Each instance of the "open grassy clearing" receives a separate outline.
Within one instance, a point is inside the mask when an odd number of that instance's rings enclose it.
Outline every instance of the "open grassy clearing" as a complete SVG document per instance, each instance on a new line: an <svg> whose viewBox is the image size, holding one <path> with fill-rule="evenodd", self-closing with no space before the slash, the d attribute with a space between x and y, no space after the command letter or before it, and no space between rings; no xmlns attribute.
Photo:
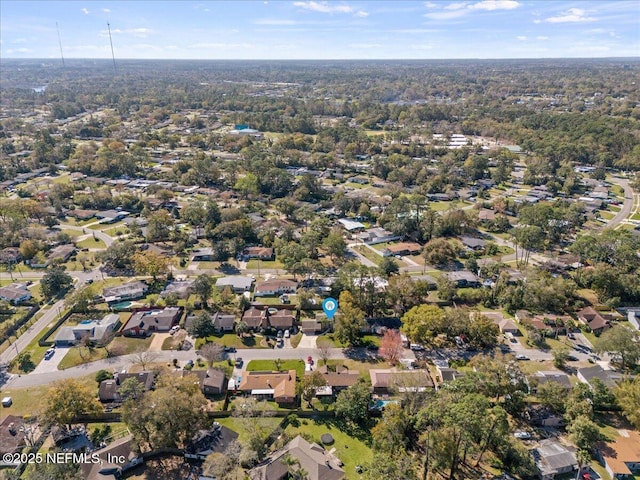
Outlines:
<svg viewBox="0 0 640 480"><path fill-rule="evenodd" d="M295 370L298 380L304 376L305 366L303 360L281 360L279 368L275 360L252 360L248 362L246 369L248 371L280 371Z"/></svg>
<svg viewBox="0 0 640 480"><path fill-rule="evenodd" d="M95 348L90 350L86 347L78 347L71 348L59 364L58 368L62 370L87 363L107 358L107 351L103 348ZM110 347L116 350L119 355L123 355L140 352L148 350L152 340L152 336L144 339L123 337L118 337L111 341Z"/></svg>

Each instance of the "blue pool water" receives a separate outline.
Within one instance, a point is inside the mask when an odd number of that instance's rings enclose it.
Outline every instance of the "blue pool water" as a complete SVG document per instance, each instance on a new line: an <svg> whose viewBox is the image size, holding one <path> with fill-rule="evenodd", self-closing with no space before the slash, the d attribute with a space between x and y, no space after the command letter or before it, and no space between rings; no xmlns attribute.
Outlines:
<svg viewBox="0 0 640 480"><path fill-rule="evenodd" d="M374 403L374 404L372 408L375 409L381 410L389 404L394 404L398 402L394 400L379 400Z"/></svg>
<svg viewBox="0 0 640 480"><path fill-rule="evenodd" d="M111 307L112 309L117 310L125 309L130 307L132 302L128 301L124 301L126 302L116 303L118 304L112 304Z"/></svg>
<svg viewBox="0 0 640 480"><path fill-rule="evenodd" d="M92 321L90 320L84 320L80 322L80 325L86 325L92 323Z"/></svg>

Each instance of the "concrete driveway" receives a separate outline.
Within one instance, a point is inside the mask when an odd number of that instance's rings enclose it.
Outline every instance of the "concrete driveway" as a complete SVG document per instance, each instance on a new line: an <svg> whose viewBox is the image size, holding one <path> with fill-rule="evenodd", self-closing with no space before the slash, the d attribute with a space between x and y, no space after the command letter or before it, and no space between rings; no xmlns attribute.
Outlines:
<svg viewBox="0 0 640 480"><path fill-rule="evenodd" d="M303 334L297 348L311 348L315 349L317 346L316 341L317 343L317 336L313 335L307 335L303 333ZM288 340L290 339L286 339L284 340Z"/></svg>
<svg viewBox="0 0 640 480"><path fill-rule="evenodd" d="M49 359L43 359L40 363L34 370L32 373L38 374L39 373L44 373L57 372L59 363L61 362L64 357L69 351L71 347L57 347L53 356Z"/></svg>

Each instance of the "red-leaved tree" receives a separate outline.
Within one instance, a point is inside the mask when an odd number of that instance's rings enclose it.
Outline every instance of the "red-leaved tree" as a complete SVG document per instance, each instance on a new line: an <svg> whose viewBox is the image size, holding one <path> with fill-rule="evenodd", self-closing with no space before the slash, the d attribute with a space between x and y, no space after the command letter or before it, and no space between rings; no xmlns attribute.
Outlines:
<svg viewBox="0 0 640 480"><path fill-rule="evenodd" d="M396 364L402 355L403 349L402 341L400 333L396 330L389 329L385 331L383 338L380 343L379 354L383 359L392 364Z"/></svg>

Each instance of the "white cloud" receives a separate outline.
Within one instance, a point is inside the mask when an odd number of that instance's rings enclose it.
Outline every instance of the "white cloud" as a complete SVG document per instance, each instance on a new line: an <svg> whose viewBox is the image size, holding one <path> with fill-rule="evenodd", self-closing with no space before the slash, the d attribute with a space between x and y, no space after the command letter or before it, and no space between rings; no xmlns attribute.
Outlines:
<svg viewBox="0 0 640 480"><path fill-rule="evenodd" d="M537 36L536 39L542 41L550 40L549 39L549 37L547 36Z"/></svg>
<svg viewBox="0 0 640 480"><path fill-rule="evenodd" d="M513 10L521 5L518 1L512 0L484 0L475 3L465 2L453 2L441 8L443 10L425 13L425 17L435 20L448 20L458 18L466 15L475 11L484 11ZM440 6L429 1L425 6L431 10Z"/></svg>
<svg viewBox="0 0 640 480"><path fill-rule="evenodd" d="M83 13L86 15L88 15L90 13L88 9L86 8L82 8L81 11Z"/></svg>
<svg viewBox="0 0 640 480"><path fill-rule="evenodd" d="M363 18L368 16L370 14L363 10L354 10L354 8L348 5L344 4L339 5L332 2L332 3L325 1L318 2L313 0L309 0L307 1L296 1L292 4L296 7L315 12L333 14L335 13L352 14L357 17Z"/></svg>
<svg viewBox="0 0 640 480"><path fill-rule="evenodd" d="M198 49L218 49L222 50L237 49L243 49L256 48L256 45L251 44L247 43L239 43L235 44L229 43L197 43L189 46L189 48Z"/></svg>
<svg viewBox="0 0 640 480"><path fill-rule="evenodd" d="M103 14L104 13L108 13L107 14L111 12L111 10L107 8L106 8L102 9Z"/></svg>
<svg viewBox="0 0 640 480"><path fill-rule="evenodd" d="M10 54L19 53L19 54L32 53L33 51L32 49L24 48L18 48L16 49L8 49L7 48L6 53Z"/></svg>
<svg viewBox="0 0 640 480"><path fill-rule="evenodd" d="M586 16L586 11L582 9L575 8L571 8L559 16L546 18L544 21L550 23L567 23L588 22L595 21L595 18Z"/></svg>
<svg viewBox="0 0 640 480"><path fill-rule="evenodd" d="M349 48L364 49L379 48L383 46L379 44L359 43L355 43L353 44L349 44L348 46Z"/></svg>
<svg viewBox="0 0 640 480"><path fill-rule="evenodd" d="M460 2L456 3L452 3L444 7L445 10L458 10L467 7L468 3L466 2Z"/></svg>
<svg viewBox="0 0 640 480"><path fill-rule="evenodd" d="M340 5L330 4L326 1L318 2L312 0L308 1L297 1L293 3L294 6L308 10L323 13L352 13L353 11L352 7L345 5Z"/></svg>
<svg viewBox="0 0 640 480"><path fill-rule="evenodd" d="M468 7L473 10L485 10L489 11L500 10L511 10L516 8L520 6L520 3L514 0L484 0Z"/></svg>
<svg viewBox="0 0 640 480"><path fill-rule="evenodd" d="M9 43L14 44L18 44L27 43L27 39L25 38L18 38L13 40Z"/></svg>
<svg viewBox="0 0 640 480"><path fill-rule="evenodd" d="M517 40L522 41L526 41L527 39L527 37L525 36L517 36L517 38L516 36Z"/></svg>
<svg viewBox="0 0 640 480"><path fill-rule="evenodd" d="M133 36L137 38L147 38L149 34L153 32L151 29L140 27L142 28L124 29L126 30L118 29L111 29L111 34L114 35L121 35L119 34L129 35ZM104 37L108 36L109 32L105 29L100 31L100 36Z"/></svg>
<svg viewBox="0 0 640 480"><path fill-rule="evenodd" d="M255 25L269 25L278 26L295 25L299 23L293 20L279 19L263 18L265 19L258 19L252 22Z"/></svg>

